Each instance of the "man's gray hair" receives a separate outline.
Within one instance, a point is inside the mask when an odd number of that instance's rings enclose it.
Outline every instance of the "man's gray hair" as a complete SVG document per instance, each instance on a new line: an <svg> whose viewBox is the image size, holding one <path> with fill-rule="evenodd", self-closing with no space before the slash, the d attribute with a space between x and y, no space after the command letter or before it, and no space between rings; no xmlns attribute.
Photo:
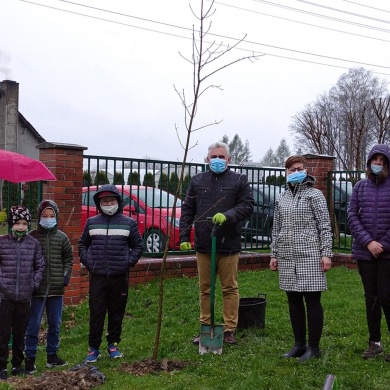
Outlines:
<svg viewBox="0 0 390 390"><path fill-rule="evenodd" d="M208 155L209 155L211 150L216 148L220 148L220 147L224 148L227 154L227 157L231 156L230 155L229 147L226 143L222 142L218 142L211 144L208 148Z"/></svg>

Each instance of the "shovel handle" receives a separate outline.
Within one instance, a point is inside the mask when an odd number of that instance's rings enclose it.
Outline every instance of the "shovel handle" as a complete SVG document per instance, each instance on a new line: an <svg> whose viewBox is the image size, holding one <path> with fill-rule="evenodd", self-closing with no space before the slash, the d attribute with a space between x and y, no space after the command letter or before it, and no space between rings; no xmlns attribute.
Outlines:
<svg viewBox="0 0 390 390"><path fill-rule="evenodd" d="M216 273L216 258L217 254L216 245L216 232L217 228L218 228L216 224L214 224L212 229L211 236L211 268L210 291L210 320L211 328L215 327L214 326L215 319L214 310L215 295ZM212 217L207 217L207 220L212 220Z"/></svg>
<svg viewBox="0 0 390 390"><path fill-rule="evenodd" d="M210 284L211 282L210 291L210 317L211 327L215 326L214 325L214 306L215 294L216 272L216 237L214 233L212 236L211 258L211 277Z"/></svg>

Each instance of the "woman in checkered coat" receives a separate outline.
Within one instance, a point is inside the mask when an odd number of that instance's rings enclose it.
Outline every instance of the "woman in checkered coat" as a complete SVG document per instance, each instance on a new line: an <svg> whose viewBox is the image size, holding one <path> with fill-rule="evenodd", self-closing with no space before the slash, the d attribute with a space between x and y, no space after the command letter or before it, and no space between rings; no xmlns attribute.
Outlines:
<svg viewBox="0 0 390 390"><path fill-rule="evenodd" d="M288 358L298 358L300 363L312 358L319 358L321 354L319 345L323 327L323 311L321 303L321 292L327 289L325 272L331 268L332 246L332 236L330 218L325 197L320 190L314 188L315 179L306 172L307 161L303 156L290 156L285 163L287 180L286 190L279 197L275 207L274 220L272 238L270 267L272 271L279 271L279 281L280 289L286 291L290 317L295 343L291 350L281 356ZM308 344L306 334L306 326L308 330Z"/></svg>

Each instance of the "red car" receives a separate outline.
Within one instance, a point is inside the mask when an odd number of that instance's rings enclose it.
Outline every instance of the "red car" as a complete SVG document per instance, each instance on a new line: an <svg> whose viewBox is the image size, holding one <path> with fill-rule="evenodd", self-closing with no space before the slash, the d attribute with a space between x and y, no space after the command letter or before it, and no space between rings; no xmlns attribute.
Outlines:
<svg viewBox="0 0 390 390"><path fill-rule="evenodd" d="M157 188L133 185L116 185L119 192L123 194L123 213L131 217L137 221L140 233L144 240L145 248L145 252L155 253L164 251L168 234L168 230L171 222L172 209L174 202L174 196L166 191ZM95 185L90 187L83 187L82 202L82 226L85 226L86 219L97 214L97 210L93 198L98 188ZM181 214L181 200L178 198L176 206L176 215L173 221L169 243L169 250L180 250L179 231L179 222ZM191 241L193 245L194 236L192 230Z"/></svg>

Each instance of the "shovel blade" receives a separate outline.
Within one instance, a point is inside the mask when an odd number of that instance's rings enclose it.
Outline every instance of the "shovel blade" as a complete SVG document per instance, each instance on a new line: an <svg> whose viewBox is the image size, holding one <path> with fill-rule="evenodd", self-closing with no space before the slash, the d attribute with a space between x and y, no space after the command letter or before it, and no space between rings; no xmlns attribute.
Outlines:
<svg viewBox="0 0 390 390"><path fill-rule="evenodd" d="M223 340L223 325L209 325L201 324L200 338L199 347L199 354L203 355L204 354L210 352L216 354L222 354Z"/></svg>

